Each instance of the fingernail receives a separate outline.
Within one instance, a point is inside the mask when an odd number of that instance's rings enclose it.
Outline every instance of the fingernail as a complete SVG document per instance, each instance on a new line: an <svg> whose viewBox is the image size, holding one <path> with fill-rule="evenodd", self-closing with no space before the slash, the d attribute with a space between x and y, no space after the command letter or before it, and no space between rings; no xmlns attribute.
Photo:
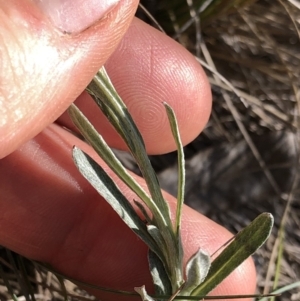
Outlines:
<svg viewBox="0 0 300 301"><path fill-rule="evenodd" d="M121 0L34 0L40 8L50 19L57 28L64 32L71 33L76 33L80 32L89 27L102 18Z"/></svg>

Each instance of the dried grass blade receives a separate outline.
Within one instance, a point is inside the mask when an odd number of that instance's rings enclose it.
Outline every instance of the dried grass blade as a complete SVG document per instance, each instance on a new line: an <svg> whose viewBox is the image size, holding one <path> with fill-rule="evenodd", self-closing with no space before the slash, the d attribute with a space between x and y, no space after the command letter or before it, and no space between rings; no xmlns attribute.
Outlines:
<svg viewBox="0 0 300 301"><path fill-rule="evenodd" d="M6 273L5 273L3 268L1 263L0 265L0 274L2 281L3 279L4 284L6 287L13 301L18 301L18 298L14 292L12 286L11 286L8 278Z"/></svg>

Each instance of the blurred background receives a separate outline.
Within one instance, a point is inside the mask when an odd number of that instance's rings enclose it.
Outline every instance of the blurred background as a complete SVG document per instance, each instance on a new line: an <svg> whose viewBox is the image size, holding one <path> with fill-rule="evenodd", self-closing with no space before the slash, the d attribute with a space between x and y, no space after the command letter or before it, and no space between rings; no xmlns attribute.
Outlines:
<svg viewBox="0 0 300 301"><path fill-rule="evenodd" d="M275 226L271 238L255 256L256 265L259 273L258 284L260 292L272 291L273 287L282 287L300 280L300 228L299 167L300 52L299 32L300 18L300 1L244 0L201 0L147 1L140 1L149 11L166 32L193 53L199 60L208 75L213 90L213 111L209 122L203 133L194 141L185 147L187 175L186 195L185 199L187 204L235 233L248 224L260 213L266 211L271 212L275 218ZM158 173L161 185L167 191L176 196L177 182L177 157L175 153L157 157L151 157L152 162ZM300 288L282 294L277 300L300 300ZM155 22L140 10L140 17L156 27ZM137 172L129 157L126 157L128 166Z"/></svg>
<svg viewBox="0 0 300 301"><path fill-rule="evenodd" d="M254 256L258 271L258 293L268 293L277 288L286 288L300 281L300 225L299 170L300 54L299 30L300 24L300 1L294 0L143 0L137 16L158 29L160 25L164 31L194 54L206 71L210 81L213 93L213 111L209 122L202 134L185 148L187 174L186 199L187 204L235 233L247 225L259 214L266 211L271 212L275 218L275 226L270 239ZM61 285L62 279L58 279L46 270L4 248L0 248L0 300L10 300L12 292L26 300L55 300L63 300L66 296ZM152 164L157 172L162 188L176 196L177 178L177 156L175 152L167 155L151 157ZM67 281L68 300L93 300L93 297ZM300 289L299 285L273 300L300 300ZM116 152L127 167L137 173L139 172L130 156L125 153Z"/></svg>

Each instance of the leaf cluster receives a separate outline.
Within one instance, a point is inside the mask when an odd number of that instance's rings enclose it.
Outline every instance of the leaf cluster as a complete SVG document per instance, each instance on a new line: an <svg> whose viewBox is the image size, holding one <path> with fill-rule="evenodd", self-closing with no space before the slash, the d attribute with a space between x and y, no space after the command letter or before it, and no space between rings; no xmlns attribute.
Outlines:
<svg viewBox="0 0 300 301"><path fill-rule="evenodd" d="M132 155L135 159L146 182L148 191L144 190L131 175L127 172L103 138L78 108L74 104L68 109L72 120L87 141L104 161L125 184L141 199L134 204L141 210L143 216L138 215L133 206L101 166L87 154L75 146L73 150L73 159L79 171L111 206L121 218L149 248L148 256L149 266L155 288L155 293L162 299L169 298L173 299L177 296L205 296L258 248L262 245L269 235L273 222L271 214L265 213L256 218L249 226L236 235L235 239L211 263L211 256L205 251L200 248L189 260L184 268L183 263L183 256L184 252L181 240L181 216L184 199L185 174L184 167L184 155L175 113L167 103L163 103L169 120L171 130L178 149L178 171L179 175L176 216L175 221L172 221L169 207L163 196L155 173L147 155L143 139L124 103L114 88L104 68L102 68L87 88L88 91L98 106L125 142ZM149 301L154 300L147 293L144 287L135 289L141 296L143 300Z"/></svg>

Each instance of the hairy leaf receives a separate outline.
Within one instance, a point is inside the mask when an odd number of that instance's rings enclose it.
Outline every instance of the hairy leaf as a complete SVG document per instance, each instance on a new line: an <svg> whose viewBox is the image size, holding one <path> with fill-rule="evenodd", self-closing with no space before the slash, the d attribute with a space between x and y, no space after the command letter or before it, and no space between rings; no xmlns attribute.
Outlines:
<svg viewBox="0 0 300 301"><path fill-rule="evenodd" d="M186 277L187 279L185 284L181 292L180 291L180 295L190 295L191 292L204 281L208 273L210 268L211 262L209 254L201 249L199 249L198 252L193 255L190 259L186 266Z"/></svg>
<svg viewBox="0 0 300 301"><path fill-rule="evenodd" d="M178 125L175 114L172 108L166 103L164 103L173 136L174 139L176 143L178 155L178 180L177 203L176 218L175 231L177 236L181 235L180 234L180 230L182 210L183 205L184 201L185 176L185 166L184 153L182 144L179 131Z"/></svg>
<svg viewBox="0 0 300 301"><path fill-rule="evenodd" d="M156 253L160 255L160 251L157 245L148 232L145 224L140 218L135 211L132 206L109 176L107 174L100 165L96 163L93 159L77 147L74 147L73 152L73 159L76 165L80 172L98 192L111 206L128 226Z"/></svg>
<svg viewBox="0 0 300 301"><path fill-rule="evenodd" d="M155 291L156 295L165 295L167 296L172 294L172 287L164 265L162 261L160 259L155 253L150 250L149 249L148 256L149 266L151 274L155 288Z"/></svg>
<svg viewBox="0 0 300 301"><path fill-rule="evenodd" d="M100 135L89 121L77 107L73 103L69 108L68 112L73 122L80 131L86 140L91 144L94 149L98 154L104 161L129 188L138 195L153 212L160 212L156 205L153 201L144 190L127 171L119 160L114 154L101 135Z"/></svg>
<svg viewBox="0 0 300 301"><path fill-rule="evenodd" d="M204 282L197 287L190 295L194 296L200 295L205 296L245 260L257 250L266 240L269 236L273 225L273 216L269 213L263 213L256 218L251 224L237 234L235 238L222 252L212 263L208 274Z"/></svg>
<svg viewBox="0 0 300 301"><path fill-rule="evenodd" d="M112 84L106 72L104 67L102 67L93 79L87 88L87 90L92 96L96 103L124 140L136 161L144 177L153 200L155 201L161 212L169 225L171 224L170 213L168 205L163 198L157 177L152 167L146 152L144 141L125 105Z"/></svg>

